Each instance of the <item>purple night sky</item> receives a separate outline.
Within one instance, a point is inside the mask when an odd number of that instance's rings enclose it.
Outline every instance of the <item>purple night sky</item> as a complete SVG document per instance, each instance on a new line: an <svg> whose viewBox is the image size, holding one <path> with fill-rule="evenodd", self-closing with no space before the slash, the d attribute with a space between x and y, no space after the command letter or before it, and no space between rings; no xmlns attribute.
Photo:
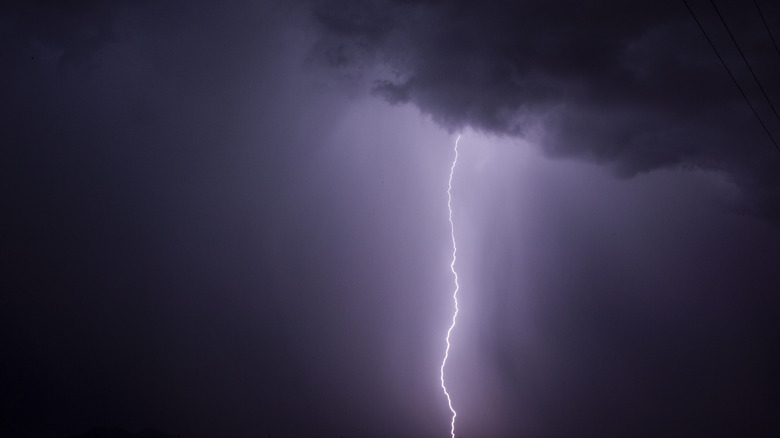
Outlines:
<svg viewBox="0 0 780 438"><path fill-rule="evenodd" d="M461 309L446 374L457 415L456 434L468 438L731 436L780 436L780 155L681 0L651 2L366 0L199 2L15 0L0 5L0 121L3 228L0 309L0 437L68 438L102 425L135 433L149 427L180 437L448 437L450 416L438 377L452 310L447 183L456 135L462 134L453 192ZM719 0L715 2L776 109L780 107L780 58L755 4L775 38L780 38L780 3ZM708 0L687 0L777 143L780 125Z"/></svg>

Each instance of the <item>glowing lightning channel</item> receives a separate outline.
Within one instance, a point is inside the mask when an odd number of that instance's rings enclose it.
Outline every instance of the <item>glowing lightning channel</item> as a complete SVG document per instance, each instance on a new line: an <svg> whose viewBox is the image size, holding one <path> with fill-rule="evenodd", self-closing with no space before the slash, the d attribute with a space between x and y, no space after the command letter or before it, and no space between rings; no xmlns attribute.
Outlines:
<svg viewBox="0 0 780 438"><path fill-rule="evenodd" d="M447 190L448 200L449 219L453 252L452 253L452 260L450 266L454 279L455 289L454 287L453 298L455 310L452 319L452 323L447 332L446 339L446 346L444 358L442 362L440 370L441 386L448 402L449 408L452 413L451 428L451 437L455 438L455 419L457 415L452 405L451 399L445 385L444 374L444 369L448 358L450 347L450 335L456 324L456 318L459 312L457 295L459 290L458 275L455 269L456 256L457 250L454 231L454 226L452 218L452 182L454 173L458 158L458 143L461 135L458 136L455 143L454 151L455 155L451 166Z"/></svg>

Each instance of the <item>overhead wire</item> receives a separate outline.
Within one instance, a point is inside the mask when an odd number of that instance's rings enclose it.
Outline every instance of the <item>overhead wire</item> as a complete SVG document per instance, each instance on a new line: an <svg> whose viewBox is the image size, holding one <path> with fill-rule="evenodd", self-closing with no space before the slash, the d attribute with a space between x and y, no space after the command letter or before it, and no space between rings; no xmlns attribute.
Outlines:
<svg viewBox="0 0 780 438"><path fill-rule="evenodd" d="M756 82L762 94L768 103L777 120L780 122L780 115L773 104L748 60L744 53L737 42L732 32L720 11L714 0L710 0L711 3L732 41L736 47L742 59L748 68L753 78Z"/></svg>
<svg viewBox="0 0 780 438"><path fill-rule="evenodd" d="M692 9L686 0L683 0L683 2L701 31L704 35L709 44L726 70L735 85L758 121L776 149L780 152L780 147L774 138L764 122L742 88L731 70L723 58Z"/></svg>
<svg viewBox="0 0 780 438"><path fill-rule="evenodd" d="M777 53L780 55L780 49L766 21L762 11L757 1L758 0L752 0L760 16L765 29L770 38Z"/></svg>

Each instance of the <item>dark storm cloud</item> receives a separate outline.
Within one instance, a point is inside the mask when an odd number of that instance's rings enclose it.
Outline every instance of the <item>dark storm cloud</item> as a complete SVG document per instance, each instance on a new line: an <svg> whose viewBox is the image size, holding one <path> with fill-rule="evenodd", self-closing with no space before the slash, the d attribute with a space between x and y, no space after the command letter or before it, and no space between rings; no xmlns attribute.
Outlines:
<svg viewBox="0 0 780 438"><path fill-rule="evenodd" d="M393 103L411 102L450 130L469 126L485 132L521 137L537 143L551 156L580 158L610 165L618 175L629 176L663 167L700 168L727 172L746 192L741 209L751 210L774 221L780 221L780 155L754 117L681 1L638 3L627 2L465 1L341 1L315 2L312 16L323 33L314 54L338 69L369 63L380 70L373 91ZM721 9L776 106L780 104L780 61L752 2L722 2ZM774 118L708 2L692 2L694 9L776 138L780 140L780 122ZM780 22L777 5L761 5L769 24Z"/></svg>
<svg viewBox="0 0 780 438"><path fill-rule="evenodd" d="M480 159L479 144L464 149L460 173L459 257L462 291L461 342L452 354L453 390L463 436L532 436L731 435L747 428L776 432L777 395L776 298L777 230L749 215L736 220L705 201L687 178L722 174L742 192L732 207L780 223L780 157L681 1L646 2L440 1L337 1L313 2L311 16L320 33L311 53L331 68L357 77L356 70L374 79L373 92L390 103L410 103L451 131L467 128L533 142L550 157L575 159L573 163L517 171L534 175L516 183L510 174L489 186L485 175L468 179L469 165ZM752 2L719 1L723 13L776 106L780 97L780 63ZM708 2L695 1L690 3L777 140L780 128ZM584 167L575 161L599 162L623 178L641 176L615 185L578 174ZM760 2L769 24L780 22L777 5ZM476 362L482 363L490 377L479 381ZM531 191L539 199L511 208ZM465 202L467 190L485 191ZM469 233L485 232L469 246ZM485 414L481 405L492 403L494 410ZM479 216L464 225L464 215ZM503 419L491 424L490 414Z"/></svg>
<svg viewBox="0 0 780 438"><path fill-rule="evenodd" d="M27 61L54 62L60 74L68 74L70 69L74 69L82 73L94 66L95 56L105 44L115 38L114 25L117 11L122 8L124 2L116 2L112 4L92 0L67 2L41 0L26 2L9 2L2 6L3 18L1 28L6 40L5 50L13 49L15 57L6 55L7 60L13 62Z"/></svg>
<svg viewBox="0 0 780 438"><path fill-rule="evenodd" d="M419 114L413 103L449 130L463 127L534 140L549 154L610 163L622 176L670 165L726 170L755 210L776 195L776 156L681 5L631 7L430 1L77 2L21 1L0 6L0 139L0 196L3 200L0 292L0 436L65 437L101 425L133 431L152 426L183 437L330 436L447 436L449 413L438 383L444 334L451 317L450 235L446 215L446 186L453 137ZM449 374L463 436L568 436L715 435L723 427L734 436L745 423L778 430L778 231L749 215L730 215L706 202L733 189L712 173L659 170L622 182L579 160L548 160L504 138L476 135L466 128L454 195L464 304ZM727 14L753 48L748 56L767 55L747 8ZM770 51L757 71L762 78L775 70ZM696 3L708 27L716 25L705 3ZM367 78L376 93L399 107L362 93ZM336 69L310 69L315 55ZM766 6L768 18L776 23L777 12Z"/></svg>

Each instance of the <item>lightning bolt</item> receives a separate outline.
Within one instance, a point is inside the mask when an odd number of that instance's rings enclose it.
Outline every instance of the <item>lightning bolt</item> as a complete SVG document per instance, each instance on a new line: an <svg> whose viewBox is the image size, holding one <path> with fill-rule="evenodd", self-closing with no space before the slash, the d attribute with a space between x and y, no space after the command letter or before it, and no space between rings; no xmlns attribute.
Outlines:
<svg viewBox="0 0 780 438"><path fill-rule="evenodd" d="M452 182L454 173L458 158L458 143L461 135L458 135L454 148L454 158L451 166L447 190L448 200L447 204L449 213L449 220L451 233L452 247L452 260L450 264L450 268L454 278L455 285L453 295L454 307L455 309L452 318L452 322L447 332L446 339L446 348L440 371L441 387L447 399L449 408L452 413L451 426L451 437L455 438L455 420L457 413L453 407L450 395L445 385L444 371L449 354L450 346L450 335L456 324L456 318L459 312L457 295L459 290L458 275L455 269L456 257L457 249L454 230L454 224L452 218L453 211L452 208Z"/></svg>

